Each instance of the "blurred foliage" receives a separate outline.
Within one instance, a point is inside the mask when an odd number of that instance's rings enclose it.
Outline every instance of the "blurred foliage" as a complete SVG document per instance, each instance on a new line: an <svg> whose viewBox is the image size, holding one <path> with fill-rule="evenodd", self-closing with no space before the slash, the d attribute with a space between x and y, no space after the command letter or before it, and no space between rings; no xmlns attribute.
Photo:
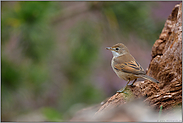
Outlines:
<svg viewBox="0 0 183 123"><path fill-rule="evenodd" d="M40 61L42 58L46 58L47 55L51 49L53 44L52 41L53 39L50 34L51 29L49 23L50 19L53 15L53 13L58 9L54 9L56 5L51 2L16 2L13 8L4 12L3 10L2 15L2 43L3 43L8 40L6 39L11 37L10 34L12 33L16 33L19 35L20 41L20 46L23 50L24 55L34 61Z"/></svg>
<svg viewBox="0 0 183 123"><path fill-rule="evenodd" d="M24 111L23 105L18 106L20 109L16 108L16 103L20 101L20 99L24 100L22 95L18 95L18 91L21 90L28 91L27 98L32 98L32 100L39 98L39 96L43 95L45 87L42 85L50 81L49 71L48 66L49 59L53 48L54 48L53 35L51 32L50 18L55 15L58 8L55 3L49 2L13 2L9 3L4 1L2 8L2 49L3 47L2 54L2 97L2 103L3 111L8 112L15 109L19 112ZM23 56L18 60L19 62L14 61L10 58L8 58L12 56L7 56L4 47L7 47L8 44L13 35L15 37L14 42L18 39L17 49L22 49L21 55ZM10 102L8 98L12 98L14 103ZM8 104L12 106L12 109L7 108ZM12 93L7 96L7 92ZM22 98L15 98L19 96ZM16 50L12 52L17 52ZM11 112L9 115L11 116Z"/></svg>
<svg viewBox="0 0 183 123"><path fill-rule="evenodd" d="M100 90L97 89L93 87L92 82L88 79L91 74L91 69L96 60L98 56L99 48L101 40L100 35L100 31L96 25L90 22L86 21L81 21L74 26L70 32L69 38L68 41L68 46L70 56L69 58L68 65L64 67L65 74L69 80L69 82L68 86L64 87L64 91L62 99L65 100L63 105L61 109L65 110L65 114L66 112L70 106L71 105L75 104L80 103L92 104L99 100L103 96ZM69 99L68 97L69 94Z"/></svg>
<svg viewBox="0 0 183 123"><path fill-rule="evenodd" d="M97 2L93 5L95 6L99 6L101 7L97 7L105 16L108 22L111 29L113 30L117 30L121 31L120 34L124 35L122 36L128 39L129 38L131 34L135 34L137 37L145 40L150 44L152 45L153 43L157 38L161 32L163 25L164 22L155 23L151 15L151 6L156 6L156 4L151 2L146 2L123 1L119 2Z"/></svg>
<svg viewBox="0 0 183 123"><path fill-rule="evenodd" d="M69 37L69 44L68 44L70 51L70 61L69 65L66 69L67 72L66 72L69 77L70 75L69 79L71 79L74 83L74 80L78 79L82 79L84 75L85 76L88 75L89 70L91 67L91 65L95 60L99 50L100 42L100 33L96 26L94 24L87 22L80 22L80 24L76 24L77 26L73 28ZM79 70L81 71L78 71Z"/></svg>
<svg viewBox="0 0 183 123"><path fill-rule="evenodd" d="M2 78L2 82L5 82L1 85L4 86L5 86L11 89L14 89L18 87L20 85L16 84L19 83L21 76L21 72L20 74L21 70L20 72L18 68L17 70L18 65L17 67L15 64L13 64L9 61L5 59L3 59L1 60L2 68L2 72L1 74Z"/></svg>
<svg viewBox="0 0 183 123"><path fill-rule="evenodd" d="M53 17L62 16L58 13L62 11L62 2L2 2L2 17L1 22L2 26L1 30L2 34L1 40L2 48L1 64L2 68L2 117L3 121L12 120L12 118L18 116L23 113L31 111L40 108L45 117L50 121L57 121L69 118L72 106L76 104L84 104L88 105L102 101L104 98L104 94L103 90L99 90L92 82L90 78L92 71L99 56L99 49L103 41L102 37L103 33L101 30L101 25L87 19L82 19L73 25L69 31L69 35L65 44L67 51L58 54L60 56L54 56L55 48L59 44L56 40L52 23ZM103 24L105 27L109 25L112 31L116 29L121 32L123 36L127 38L131 33L135 33L139 37L149 41L154 42L160 32L161 26L155 24L149 14L149 9L150 3L146 2L96 2L98 4L102 4L96 10L102 13L106 18L108 25ZM53 75L56 74L61 75L62 72L66 80L59 80L60 83L56 83ZM53 69L53 61L59 62L60 73L56 73ZM62 54L66 54L68 59L64 59L60 62L54 57L62 57ZM16 43L16 48L11 49L11 44ZM93 4L94 2L88 2L88 4ZM55 88L59 90L55 92ZM6 52L12 52L9 54ZM18 56L14 56L15 53ZM101 20L102 22L106 20ZM59 89L55 87L56 85Z"/></svg>
<svg viewBox="0 0 183 123"><path fill-rule="evenodd" d="M49 107L45 107L41 109L41 111L45 117L46 117L48 122L50 121L51 122L57 122L61 121L62 117L61 113L53 108Z"/></svg>

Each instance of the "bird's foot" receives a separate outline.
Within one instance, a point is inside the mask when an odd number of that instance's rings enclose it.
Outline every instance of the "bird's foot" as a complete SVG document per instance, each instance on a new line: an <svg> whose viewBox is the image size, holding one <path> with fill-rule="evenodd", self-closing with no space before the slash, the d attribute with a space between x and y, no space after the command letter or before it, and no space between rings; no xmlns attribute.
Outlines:
<svg viewBox="0 0 183 123"><path fill-rule="evenodd" d="M125 92L125 88L121 90L116 91L119 93L123 93L128 94Z"/></svg>
<svg viewBox="0 0 183 123"><path fill-rule="evenodd" d="M133 87L134 87L136 86L132 83L132 84L129 85Z"/></svg>

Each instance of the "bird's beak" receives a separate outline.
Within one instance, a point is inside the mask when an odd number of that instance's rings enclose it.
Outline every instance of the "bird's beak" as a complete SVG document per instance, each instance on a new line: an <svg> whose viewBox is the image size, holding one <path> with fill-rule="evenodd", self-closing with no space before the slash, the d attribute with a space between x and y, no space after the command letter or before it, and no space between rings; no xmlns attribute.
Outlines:
<svg viewBox="0 0 183 123"><path fill-rule="evenodd" d="M107 47L104 49L111 50L113 49L111 47Z"/></svg>

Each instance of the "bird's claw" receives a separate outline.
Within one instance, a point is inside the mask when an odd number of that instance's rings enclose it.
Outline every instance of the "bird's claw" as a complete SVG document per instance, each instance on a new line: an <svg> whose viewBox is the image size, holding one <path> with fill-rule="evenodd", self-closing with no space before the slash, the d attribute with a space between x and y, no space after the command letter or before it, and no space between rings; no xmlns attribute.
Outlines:
<svg viewBox="0 0 183 123"><path fill-rule="evenodd" d="M125 89L121 90L118 90L117 93L123 93L128 94L123 90Z"/></svg>
<svg viewBox="0 0 183 123"><path fill-rule="evenodd" d="M135 85L134 84L130 84L130 86L135 87Z"/></svg>

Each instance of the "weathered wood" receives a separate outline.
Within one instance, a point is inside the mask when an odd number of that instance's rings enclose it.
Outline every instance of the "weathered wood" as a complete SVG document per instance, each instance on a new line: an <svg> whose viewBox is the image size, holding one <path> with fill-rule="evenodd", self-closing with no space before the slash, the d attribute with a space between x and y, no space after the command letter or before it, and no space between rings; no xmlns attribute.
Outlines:
<svg viewBox="0 0 183 123"><path fill-rule="evenodd" d="M135 87L128 86L132 93L135 98L144 97L146 97L144 101L149 103L149 105L159 110L160 106L163 106L163 109L169 109L173 107L182 103L182 4L178 5L177 4L168 18L162 31L158 39L153 46L152 51L152 59L147 73L148 75L153 77L159 81L161 82L158 84L151 82L147 80L134 83ZM98 112L103 111L107 108L113 106L124 105L122 104L127 103L126 94L122 93L117 93L111 97L106 103L102 105L98 111Z"/></svg>
<svg viewBox="0 0 183 123"><path fill-rule="evenodd" d="M154 44L152 48L152 59L148 69L147 74L148 75L156 79L161 83L157 84L147 80L135 82L134 87L128 86L126 90L127 94L123 93L117 93L105 101L102 105L97 107L98 108L97 112L95 108L95 111L91 115L97 118L94 118L99 120L104 119L108 121L114 121L109 119L106 115L106 118L100 114L105 114L110 111L119 107L124 107L131 102L138 99L142 99L145 104L148 104L149 107L156 109L156 111L160 111L159 110L162 105L163 111L174 108L174 107L182 104L182 3L175 6L172 12L168 18L161 33L159 37ZM119 120L122 121L135 121L132 117L128 120Z"/></svg>

